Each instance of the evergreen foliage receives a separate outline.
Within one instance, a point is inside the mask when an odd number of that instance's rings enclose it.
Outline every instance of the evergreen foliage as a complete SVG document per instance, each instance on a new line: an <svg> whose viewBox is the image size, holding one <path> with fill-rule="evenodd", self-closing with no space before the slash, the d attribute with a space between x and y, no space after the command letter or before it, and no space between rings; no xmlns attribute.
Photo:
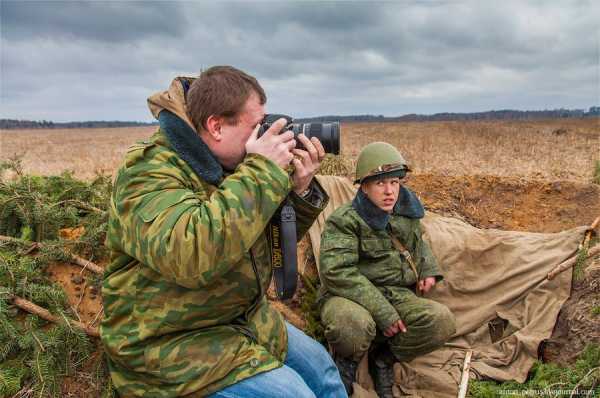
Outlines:
<svg viewBox="0 0 600 398"><path fill-rule="evenodd" d="M318 276L311 277L303 275L301 275L304 286L304 290L301 299L301 304L300 309L304 318L306 319L306 326L305 333L321 343L325 346L327 345L324 333L324 329L321 322L320 313L317 303L318 295L318 291L320 286L320 282Z"/></svg>
<svg viewBox="0 0 600 398"><path fill-rule="evenodd" d="M107 216L107 207L112 185L108 175L99 175L90 183L75 179L69 171L65 172L59 176L32 176L23 174L20 159L10 159L0 163L0 177L3 171L11 170L19 177L12 180L0 178L0 234L36 242L55 240L59 239L59 229L85 225L85 232L75 243L75 250L88 257L104 258L107 254L104 244Z"/></svg>
<svg viewBox="0 0 600 398"><path fill-rule="evenodd" d="M31 388L37 397L60 396L60 377L71 374L79 369L92 350L92 344L84 332L73 328L65 323L57 325L51 324L34 315L25 315L10 303L13 295L17 295L66 318L70 318L71 312L64 292L59 286L50 282L43 274L48 262L41 257L23 256L2 248L0 254L0 396L11 396L24 387Z"/></svg>
<svg viewBox="0 0 600 398"><path fill-rule="evenodd" d="M10 179L0 178L0 229L0 233L23 240L10 242L0 241L0 397L19 395L41 397L61 397L62 377L80 374L94 349L94 344L85 333L65 322L61 324L50 323L34 315L25 313L12 304L13 295L24 298L67 320L73 318L73 312L60 285L51 282L46 272L51 263L57 261L64 262L70 258L69 252L88 258L102 259L106 257L107 251L104 245L107 218L106 211L111 186L109 176L99 176L91 182L78 181L68 171L59 176L42 177L23 174L20 159L13 158L0 163L0 177L5 170L11 170L17 178ZM103 396L113 397L104 361L99 359L95 373L98 385L107 386ZM59 229L83 226L85 232L74 241L60 239ZM43 246L32 246L32 242L41 242Z"/></svg>
<svg viewBox="0 0 600 398"><path fill-rule="evenodd" d="M522 384L514 382L497 383L493 381L471 381L469 388L469 396L475 398L544 396L561 398L574 397L595 397L600 396L600 346L596 344L589 344L572 367L562 367L552 363L536 362L533 367L526 382Z"/></svg>

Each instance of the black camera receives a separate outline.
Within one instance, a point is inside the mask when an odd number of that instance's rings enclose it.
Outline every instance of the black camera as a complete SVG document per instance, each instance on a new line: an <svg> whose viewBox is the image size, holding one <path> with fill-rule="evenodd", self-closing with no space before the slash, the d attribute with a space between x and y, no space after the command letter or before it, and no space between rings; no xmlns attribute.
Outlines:
<svg viewBox="0 0 600 398"><path fill-rule="evenodd" d="M274 122L281 118L285 118L287 122L286 126L280 132L289 131L293 131L295 139L302 132L307 138L316 137L320 141L324 148L326 153L338 155L340 148L340 127L339 122L323 123L294 123L290 116L279 114L267 114L263 119L258 133L258 137L262 136L271 126ZM304 149L301 142L297 140L297 148Z"/></svg>
<svg viewBox="0 0 600 398"><path fill-rule="evenodd" d="M270 221L269 232L271 247L273 274L277 296L282 300L291 299L296 291L297 279L297 251L296 218L295 211L289 198L286 198ZM287 123L280 133L286 131L293 131L295 139L301 132L309 139L313 137L318 138L327 153L338 155L340 148L340 127L339 122L323 123L295 123L290 116L278 114L266 114L262 121L258 133L258 137L262 136L278 119L285 118ZM298 139L296 148L305 149Z"/></svg>

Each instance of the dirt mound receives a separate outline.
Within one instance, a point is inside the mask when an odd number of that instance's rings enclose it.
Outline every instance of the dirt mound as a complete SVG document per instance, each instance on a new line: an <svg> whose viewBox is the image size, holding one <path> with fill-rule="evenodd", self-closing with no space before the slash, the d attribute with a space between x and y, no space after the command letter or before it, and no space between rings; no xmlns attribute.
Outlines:
<svg viewBox="0 0 600 398"><path fill-rule="evenodd" d="M584 271L584 277L579 280L574 280L571 296L561 310L552 337L540 347L539 352L544 362L552 362L564 365L573 363L587 344L592 343L600 344L600 257L590 262Z"/></svg>
<svg viewBox="0 0 600 398"><path fill-rule="evenodd" d="M566 181L549 182L536 180L487 176L475 176L453 177L426 174L411 176L406 185L416 191L427 209L436 213L458 217L480 228L495 228L507 230L538 232L556 232L582 225L590 225L596 216L600 216L600 186Z"/></svg>

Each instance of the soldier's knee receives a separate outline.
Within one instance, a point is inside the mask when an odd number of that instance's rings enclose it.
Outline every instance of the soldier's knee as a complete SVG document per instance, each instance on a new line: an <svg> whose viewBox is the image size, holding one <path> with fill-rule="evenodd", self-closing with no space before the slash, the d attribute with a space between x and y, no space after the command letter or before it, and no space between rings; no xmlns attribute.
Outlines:
<svg viewBox="0 0 600 398"><path fill-rule="evenodd" d="M342 312L336 314L335 321L326 325L324 334L328 341L333 347L336 353L343 357L359 357L367 351L376 334L376 327L375 323L371 317L360 316L349 312Z"/></svg>
<svg viewBox="0 0 600 398"><path fill-rule="evenodd" d="M456 331L456 321L454 316L452 312L444 305L438 303L435 309L432 313L433 330L435 331L434 335L434 339L442 345L449 340Z"/></svg>

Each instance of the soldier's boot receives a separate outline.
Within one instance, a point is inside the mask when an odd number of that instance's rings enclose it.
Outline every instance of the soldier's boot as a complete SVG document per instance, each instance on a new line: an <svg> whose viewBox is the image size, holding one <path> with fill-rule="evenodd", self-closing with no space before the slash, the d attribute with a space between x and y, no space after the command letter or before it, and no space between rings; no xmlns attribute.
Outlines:
<svg viewBox="0 0 600 398"><path fill-rule="evenodd" d="M358 366L358 362L355 361L350 358L343 358L338 356L334 356L334 361L339 371L342 381L349 396L351 396L353 392L353 384L356 379L356 374Z"/></svg>
<svg viewBox="0 0 600 398"><path fill-rule="evenodd" d="M381 347L380 349L373 351L369 354L369 358L371 373L375 386L375 390L379 397L380 398L393 398L392 388L394 383L394 377L393 370L394 358L393 356L387 347Z"/></svg>

